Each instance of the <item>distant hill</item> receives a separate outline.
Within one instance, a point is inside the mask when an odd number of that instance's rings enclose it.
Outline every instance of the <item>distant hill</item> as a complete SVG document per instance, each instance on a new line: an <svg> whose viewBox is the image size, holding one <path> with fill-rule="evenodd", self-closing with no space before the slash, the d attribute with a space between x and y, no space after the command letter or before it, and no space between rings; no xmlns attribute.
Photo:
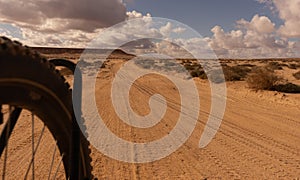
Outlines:
<svg viewBox="0 0 300 180"><path fill-rule="evenodd" d="M92 53L99 54L106 54L112 51L113 51L110 56L112 58L116 56L119 56L131 58L135 57L135 55L130 54L120 49L113 50L109 49L92 49L74 48L62 48L44 47L30 47L33 49L41 53L42 54L62 54L66 53L71 54L80 54L84 52L85 50Z"/></svg>

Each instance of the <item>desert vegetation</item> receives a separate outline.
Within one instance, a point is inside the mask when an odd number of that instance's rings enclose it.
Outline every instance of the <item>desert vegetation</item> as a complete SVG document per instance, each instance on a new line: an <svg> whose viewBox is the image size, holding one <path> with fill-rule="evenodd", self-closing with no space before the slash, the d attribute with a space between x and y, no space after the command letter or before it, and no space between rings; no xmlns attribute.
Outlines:
<svg viewBox="0 0 300 180"><path fill-rule="evenodd" d="M262 90L275 91L287 93L300 93L299 87L300 85L300 59L251 59L247 60L227 59L220 59L222 70L216 68L210 71L210 73L218 74L211 80L215 82L220 82L220 75L223 73L226 81L229 82L241 81L245 81L248 87L254 90ZM136 64L141 67L147 69L151 69L177 72L178 73L188 71L192 78L199 78L204 80L208 79L207 74L208 72L205 72L203 68L196 60L188 59L178 59L178 61L182 66L181 68L178 64L173 61L175 60L160 60L150 59L146 60L144 59L140 61L136 61ZM70 75L70 72L64 69L61 70L64 75ZM101 68L106 68L106 64L103 63ZM288 79L284 76L291 76ZM80 63L86 63L85 61Z"/></svg>
<svg viewBox="0 0 300 180"><path fill-rule="evenodd" d="M300 71L299 71L295 73L292 75L298 80L300 80Z"/></svg>
<svg viewBox="0 0 300 180"><path fill-rule="evenodd" d="M218 74L223 73L226 81L228 82L239 81L244 81L247 83L248 87L254 90L265 90L282 92L287 93L300 93L300 82L296 81L300 79L300 71L295 72L290 74L295 78L296 82L289 82L289 80L279 74L286 74L285 71L300 69L300 62L297 60L290 60L286 59L278 60L250 60L246 61L240 60L230 60L221 60L222 71L218 69L213 70L209 72L216 75L212 81L219 82ZM207 74L204 70L201 65L188 60L185 60L181 62L185 68L185 69L189 71L191 76L195 78L208 79Z"/></svg>
<svg viewBox="0 0 300 180"><path fill-rule="evenodd" d="M281 80L282 82L282 78L277 76L274 74L274 70L271 69L266 67L260 67L252 69L252 70L248 75L246 79L246 81L249 87L256 90L270 90L276 85L280 83Z"/></svg>

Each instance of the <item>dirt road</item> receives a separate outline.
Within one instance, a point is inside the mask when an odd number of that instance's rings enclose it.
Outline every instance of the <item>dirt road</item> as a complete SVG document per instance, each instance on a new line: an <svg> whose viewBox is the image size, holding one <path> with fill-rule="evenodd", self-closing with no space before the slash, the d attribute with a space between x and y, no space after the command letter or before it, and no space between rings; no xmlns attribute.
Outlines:
<svg viewBox="0 0 300 180"><path fill-rule="evenodd" d="M169 156L155 162L140 164L123 163L103 155L93 148L94 172L100 179L204 179L284 179L295 179L300 178L300 99L298 95L288 95L272 92L254 92L247 89L245 82L228 83L228 92L226 112L220 128L212 142L205 148L199 149L198 144L210 111L210 89L208 83L197 79L196 83L199 91L201 111L196 127L188 141L174 153ZM176 124L180 109L180 99L176 87L168 79L155 75L151 75L138 79L130 92L130 102L133 110L140 115L147 115L150 110L148 104L149 97L155 93L163 95L168 101L168 108L162 121L152 128L140 129L129 126L119 119L113 109L110 97L111 85L115 73L120 68L121 64L114 64L99 74L96 87L96 97L99 113L111 131L126 140L134 142L146 142L155 140L167 135Z"/></svg>

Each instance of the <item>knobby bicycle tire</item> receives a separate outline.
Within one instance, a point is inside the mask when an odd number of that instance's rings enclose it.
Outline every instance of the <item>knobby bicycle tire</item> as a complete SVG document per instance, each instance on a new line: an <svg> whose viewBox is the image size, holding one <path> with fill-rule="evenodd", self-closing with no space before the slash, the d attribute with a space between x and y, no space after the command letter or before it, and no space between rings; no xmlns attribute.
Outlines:
<svg viewBox="0 0 300 180"><path fill-rule="evenodd" d="M72 136L72 119L74 116L72 102L72 93L68 84L64 78L59 73L52 64L51 64L38 53L25 46L23 46L18 42L9 40L8 38L0 37L0 104L7 104L29 110L39 117L48 128L56 141L61 154L64 154L63 159L64 169L65 167L66 180L70 177L71 158ZM80 131L80 154L78 170L79 170L79 176L74 179L92 179L93 177L91 173L92 169L91 164L90 151L88 142Z"/></svg>

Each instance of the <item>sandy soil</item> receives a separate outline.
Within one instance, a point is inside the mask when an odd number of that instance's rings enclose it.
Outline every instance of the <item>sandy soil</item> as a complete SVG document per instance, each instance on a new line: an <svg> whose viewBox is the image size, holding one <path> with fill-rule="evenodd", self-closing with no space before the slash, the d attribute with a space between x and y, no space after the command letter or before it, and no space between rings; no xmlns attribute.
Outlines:
<svg viewBox="0 0 300 180"><path fill-rule="evenodd" d="M206 81L195 79L198 86L201 105L201 111L197 125L192 135L186 143L174 153L163 159L155 162L142 164L133 164L120 162L105 156L93 149L94 169L95 175L102 179L217 179L275 179L291 179L300 177L300 100L300 95L289 95L273 92L255 92L247 89L244 82L227 83L228 89L227 106L225 115L220 129L211 143L203 149L198 149L198 143L210 110L210 88ZM170 82L163 77L153 76L146 76L138 80L131 90L131 106L138 113L142 115L149 113L148 100L149 96L154 93L160 93L170 101L166 116L159 124L150 129L143 130L131 127L123 123L116 115L111 104L110 93L111 84L115 73L122 65L118 62L100 73L96 88L96 97L99 113L104 117L106 124L115 134L124 139L136 142L150 141L167 135L174 126L180 110L180 102L178 98L178 92Z"/></svg>
<svg viewBox="0 0 300 180"><path fill-rule="evenodd" d="M32 116L31 112L26 110L22 110L21 116L17 123L11 136L9 141L7 155L7 161L5 179L23 179L28 170L28 174L27 179L32 179L32 166L29 166L31 161L32 155ZM50 133L47 127L43 130L44 124L40 121L41 120L34 115L34 146L36 150L34 164L35 175L35 179L44 179L48 178L49 172L51 170L50 176L53 180L56 172L56 179L64 179L64 168L62 164L60 164L61 158L59 151L55 144L56 144L55 140ZM0 171L1 179L4 179L3 175L4 159L5 149L3 153L0 160ZM8 113L5 113L8 111L8 107L4 107L3 110L5 114L4 118L7 119ZM51 169L51 165L53 156L54 157L52 169ZM2 132L2 126L0 126L1 130ZM40 138L40 144L38 142Z"/></svg>
<svg viewBox="0 0 300 180"><path fill-rule="evenodd" d="M188 141L174 153L169 156L155 162L140 164L126 163L109 158L92 147L92 152L94 175L100 179L300 179L300 95L262 91L256 92L248 89L245 82L235 82L227 83L227 105L225 115L218 133L209 145L201 150L197 147L210 111L211 97L209 84L205 80L195 79L199 93L201 110L196 127ZM172 83L164 77L151 75L138 79L130 92L130 103L135 112L141 115L146 115L150 110L148 104L149 97L155 93L163 95L168 101L168 108L162 121L152 128L142 129L131 127L120 120L115 113L110 99L111 85L115 74L122 65L123 61L111 61L98 75L96 87L96 98L99 113L111 131L120 137L129 141L138 142L146 142L158 139L168 134L176 124L180 110L180 101L178 91ZM12 150L11 168L20 169L19 157L27 153L19 149L26 146L30 149L30 123L25 121L19 125L24 129L29 128L22 136L17 136L11 140L18 143L18 148ZM46 155L51 156L53 142L46 140L44 150ZM42 169L49 166L45 157L41 155L40 160ZM28 118L28 114L24 113L23 119ZM36 124L36 128L41 128L42 124ZM2 167L3 161L2 158L0 163ZM17 177L11 174L11 178Z"/></svg>

